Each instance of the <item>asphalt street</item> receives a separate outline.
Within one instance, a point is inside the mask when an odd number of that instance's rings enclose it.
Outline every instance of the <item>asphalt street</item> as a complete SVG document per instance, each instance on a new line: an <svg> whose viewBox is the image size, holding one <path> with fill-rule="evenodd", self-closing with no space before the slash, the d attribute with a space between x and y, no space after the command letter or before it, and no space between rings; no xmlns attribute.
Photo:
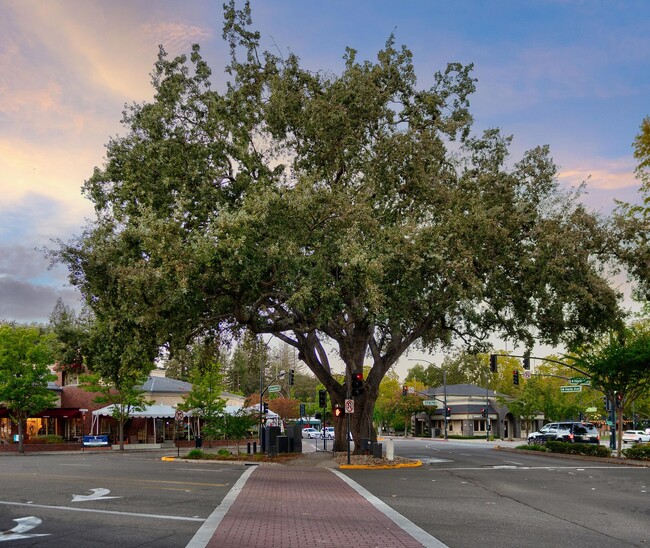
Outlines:
<svg viewBox="0 0 650 548"><path fill-rule="evenodd" d="M0 461L0 539L5 545L63 547L77 546L83 548L114 546L125 548L138 546L185 547L200 526L226 495L246 468L240 465L224 465L178 462L162 462L160 453L108 453L57 454L2 457ZM10 532L17 527L26 531L16 533Z"/></svg>
<svg viewBox="0 0 650 548"><path fill-rule="evenodd" d="M383 471L380 476L376 471L350 470L344 473L408 519L450 547L480 546L485 547L515 546L520 547L561 546L583 547L646 546L650 541L650 469L539 455L516 454L494 450L495 443L471 441L396 440L395 453L423 460L424 466L415 469Z"/></svg>

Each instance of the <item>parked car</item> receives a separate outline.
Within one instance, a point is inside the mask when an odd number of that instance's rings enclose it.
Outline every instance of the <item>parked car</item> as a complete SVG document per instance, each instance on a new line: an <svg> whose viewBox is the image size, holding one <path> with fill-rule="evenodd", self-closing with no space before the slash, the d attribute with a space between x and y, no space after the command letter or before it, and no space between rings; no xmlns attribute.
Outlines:
<svg viewBox="0 0 650 548"><path fill-rule="evenodd" d="M327 439L334 439L335 436L334 427L325 427L321 433L321 437L323 437Z"/></svg>
<svg viewBox="0 0 650 548"><path fill-rule="evenodd" d="M320 431L315 428L311 427L307 427L302 430L302 437L305 438L309 438L311 439L319 437L320 433Z"/></svg>
<svg viewBox="0 0 650 548"><path fill-rule="evenodd" d="M641 430L628 430L623 432L622 437L623 443L643 443L650 442L650 435Z"/></svg>
<svg viewBox="0 0 650 548"><path fill-rule="evenodd" d="M600 438L596 428L592 423L578 422L558 422L556 423L549 423L543 426L539 431L529 434L528 439L528 444L537 443L543 443L547 441L562 441L572 443L600 443Z"/></svg>

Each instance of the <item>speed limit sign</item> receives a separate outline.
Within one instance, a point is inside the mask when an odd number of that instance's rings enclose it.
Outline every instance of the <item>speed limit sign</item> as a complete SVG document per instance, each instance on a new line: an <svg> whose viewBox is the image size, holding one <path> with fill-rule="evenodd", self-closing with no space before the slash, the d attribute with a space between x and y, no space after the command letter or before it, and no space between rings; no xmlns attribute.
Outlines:
<svg viewBox="0 0 650 548"><path fill-rule="evenodd" d="M355 413L354 412L354 400L352 399L346 399L345 402L345 412L351 414Z"/></svg>
<svg viewBox="0 0 650 548"><path fill-rule="evenodd" d="M184 412L181 410L176 410L175 413L175 419L179 421L183 420L184 418Z"/></svg>

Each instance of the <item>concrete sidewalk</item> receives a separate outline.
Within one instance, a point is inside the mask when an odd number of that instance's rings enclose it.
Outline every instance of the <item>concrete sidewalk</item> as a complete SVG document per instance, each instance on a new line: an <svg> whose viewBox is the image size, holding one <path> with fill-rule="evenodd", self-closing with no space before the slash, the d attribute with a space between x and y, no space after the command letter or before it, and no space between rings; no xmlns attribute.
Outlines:
<svg viewBox="0 0 650 548"><path fill-rule="evenodd" d="M268 465L252 467L245 472L220 505L206 521L189 544L187 548L248 548L276 546L286 548L321 545L331 547L345 546L364 547L445 547L439 541L393 510L343 474L325 466L333 463L331 455L324 452L307 455L303 465L289 466Z"/></svg>

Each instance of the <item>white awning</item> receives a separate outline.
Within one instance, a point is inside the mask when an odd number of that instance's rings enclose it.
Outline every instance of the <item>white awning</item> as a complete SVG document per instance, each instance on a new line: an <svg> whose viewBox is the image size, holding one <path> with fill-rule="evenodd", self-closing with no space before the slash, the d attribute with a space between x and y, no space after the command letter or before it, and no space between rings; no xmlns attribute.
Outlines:
<svg viewBox="0 0 650 548"><path fill-rule="evenodd" d="M172 405L156 404L145 406L143 411L135 410L131 410L129 414L130 417L150 418L175 418L176 409ZM95 410L91 413L95 416L113 416L113 409L117 406L113 404L103 408ZM185 415L191 415L191 411L189 412L185 412Z"/></svg>

